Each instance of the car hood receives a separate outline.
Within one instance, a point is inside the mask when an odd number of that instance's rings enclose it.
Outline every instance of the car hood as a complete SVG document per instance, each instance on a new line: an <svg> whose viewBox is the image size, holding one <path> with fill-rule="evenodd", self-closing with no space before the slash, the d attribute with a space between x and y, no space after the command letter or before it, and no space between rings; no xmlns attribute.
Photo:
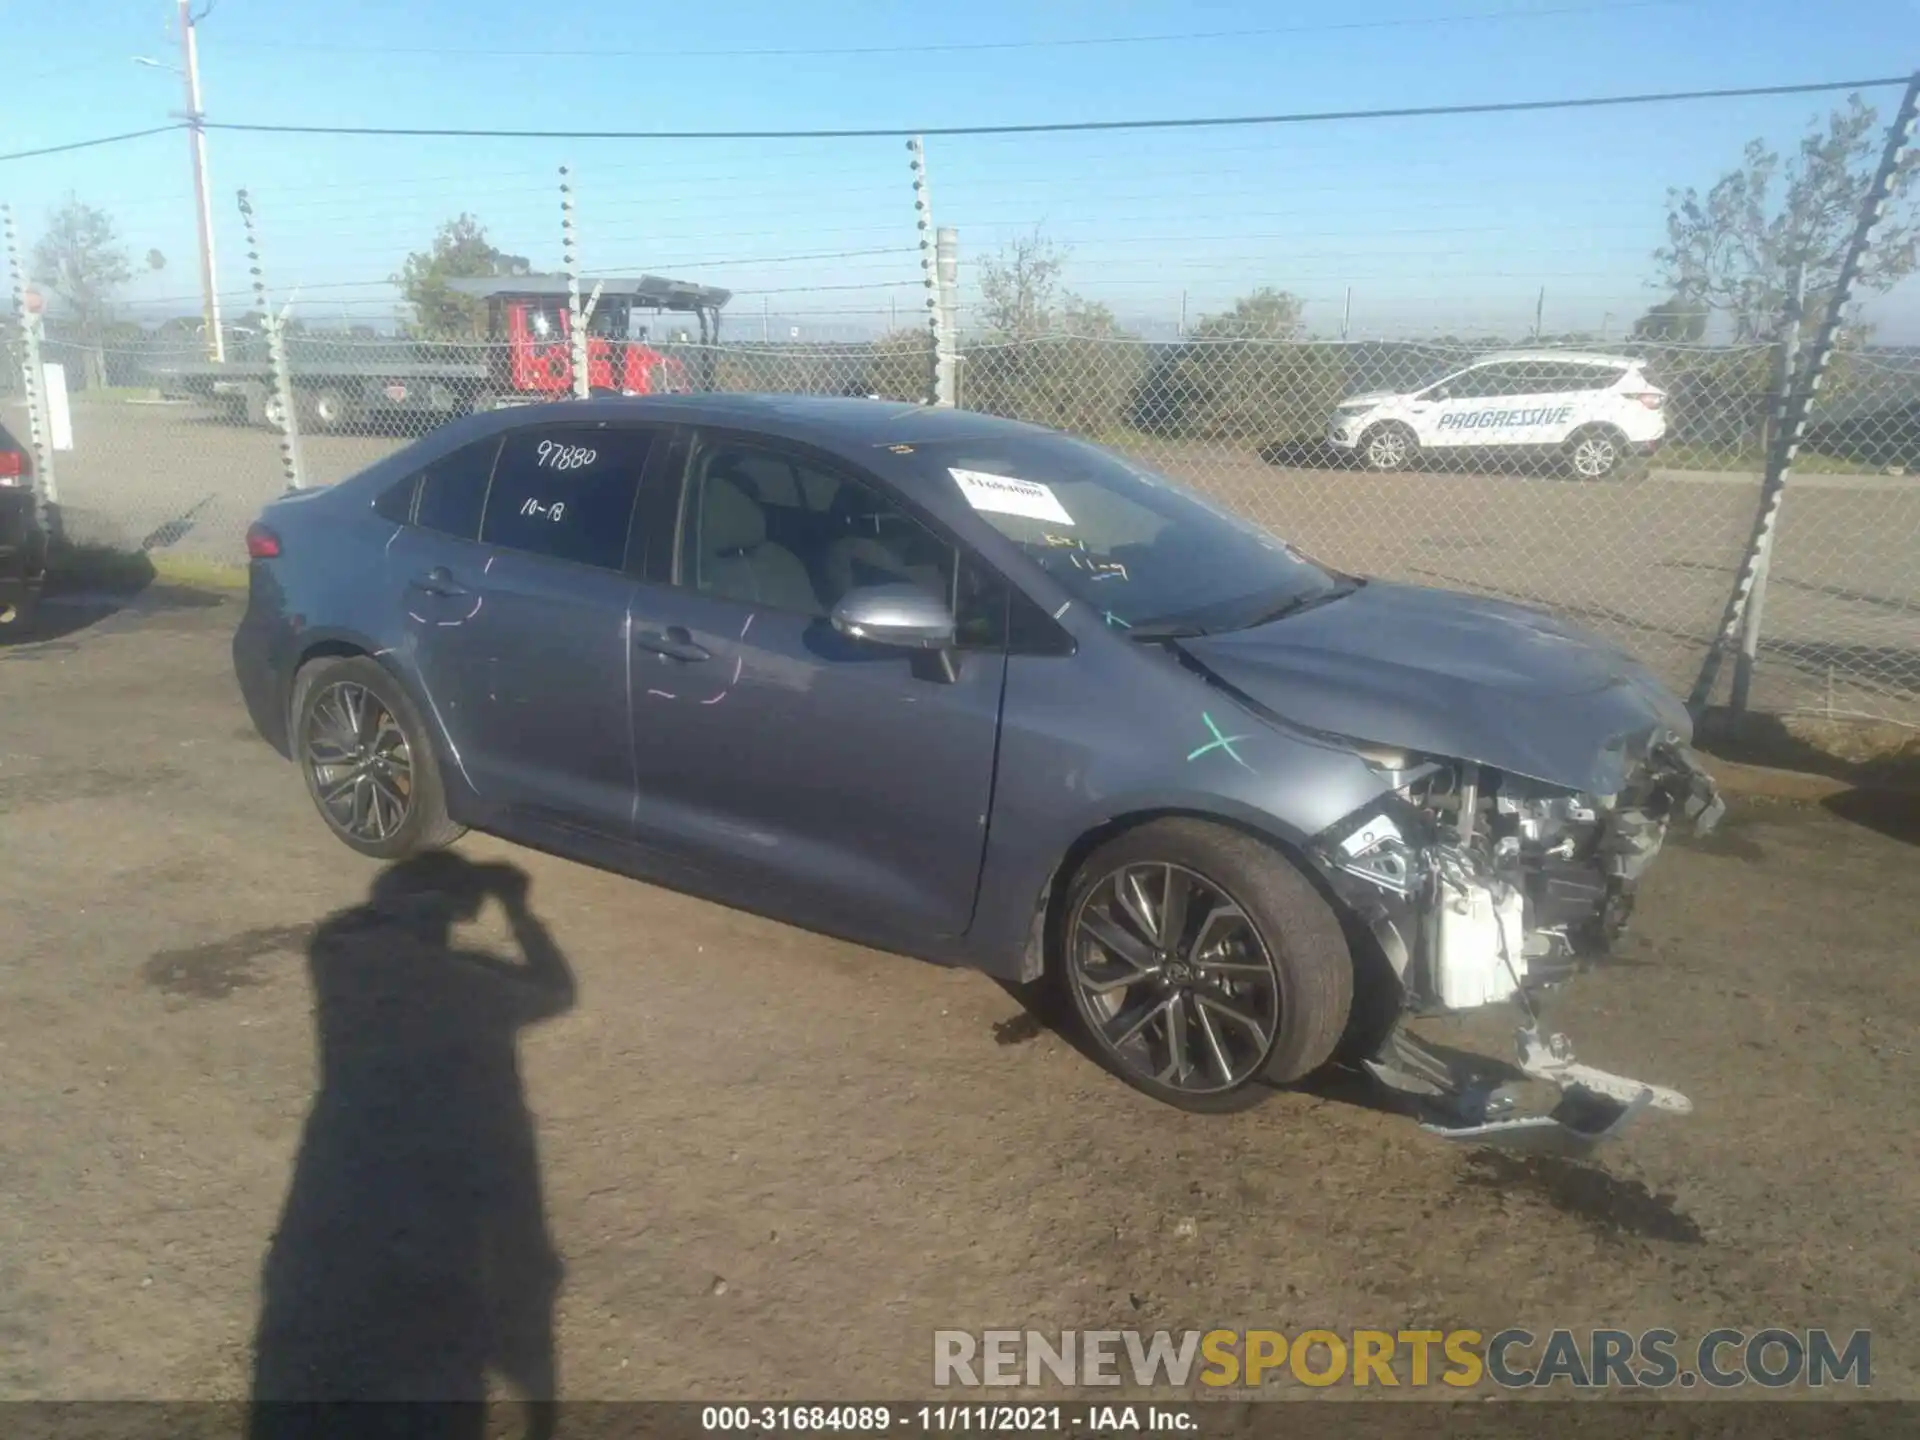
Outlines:
<svg viewBox="0 0 1920 1440"><path fill-rule="evenodd" d="M1617 793L1631 768L1657 739L1691 740L1691 722L1683 702L1629 655L1556 616L1529 607L1452 592L1374 581L1342 598L1251 629L1179 640L1180 649L1216 679L1284 720L1307 728L1435 756L1470 761L1595 796Z"/></svg>

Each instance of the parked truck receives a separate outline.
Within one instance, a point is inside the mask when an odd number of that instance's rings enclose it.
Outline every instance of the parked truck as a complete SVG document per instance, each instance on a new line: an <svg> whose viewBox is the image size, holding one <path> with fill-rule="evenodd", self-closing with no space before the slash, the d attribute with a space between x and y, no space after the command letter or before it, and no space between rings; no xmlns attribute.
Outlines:
<svg viewBox="0 0 1920 1440"><path fill-rule="evenodd" d="M572 318L564 275L523 275L449 280L449 289L487 301L486 341L357 341L322 349L306 336L289 335L291 384L299 422L303 430L327 432L380 424L435 423L464 413L563 397L574 391ZM588 382L592 394L657 394L708 388L721 311L731 297L730 291L649 275L583 283ZM266 426L277 422L271 364L263 357L222 362L162 362L148 367L152 382L169 396L202 401L226 410L235 422ZM652 324L673 313L691 316L697 321L698 345L689 361L652 341Z"/></svg>

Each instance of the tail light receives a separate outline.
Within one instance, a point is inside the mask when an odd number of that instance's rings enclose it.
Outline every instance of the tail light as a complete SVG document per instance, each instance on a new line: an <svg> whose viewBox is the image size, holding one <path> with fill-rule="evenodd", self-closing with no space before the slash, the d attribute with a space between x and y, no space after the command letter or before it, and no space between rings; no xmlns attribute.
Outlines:
<svg viewBox="0 0 1920 1440"><path fill-rule="evenodd" d="M275 532L263 524L257 522L249 526L245 537L247 552L251 560L278 558L282 553L280 540Z"/></svg>
<svg viewBox="0 0 1920 1440"><path fill-rule="evenodd" d="M1636 400L1647 409L1657 411L1663 408L1665 397L1663 392L1655 391L1631 393L1628 398Z"/></svg>
<svg viewBox="0 0 1920 1440"><path fill-rule="evenodd" d="M18 486L26 474L25 458L22 452L8 449L0 449L0 486Z"/></svg>

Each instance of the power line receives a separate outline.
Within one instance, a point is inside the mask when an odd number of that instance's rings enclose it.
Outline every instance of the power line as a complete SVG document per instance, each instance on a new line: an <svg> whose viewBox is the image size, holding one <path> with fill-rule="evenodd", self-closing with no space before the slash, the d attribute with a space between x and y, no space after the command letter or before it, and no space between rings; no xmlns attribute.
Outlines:
<svg viewBox="0 0 1920 1440"><path fill-rule="evenodd" d="M1908 83L1908 75L1844 81L1530 101L1514 101L1243 116L1101 121L1048 122L1002 125L860 127L828 129L707 131L586 131L427 127L298 125L205 121L205 128L250 133L384 137L567 140L653 140L894 139L911 134L930 136L973 136L1244 127L1327 122L1586 109L1660 103L1798 95L1889 87Z"/></svg>
<svg viewBox="0 0 1920 1440"><path fill-rule="evenodd" d="M905 126L752 131L582 131L423 127L298 125L204 120L204 128L247 133L381 137L567 140L661 140L895 139L908 134L954 137L1249 127L1359 120L1414 118L1587 109L1649 104L1828 93L1906 85L1908 75L1843 81L1529 101L1484 102L1472 104L1288 113L1270 115L956 126ZM177 123L137 131L3 154L0 161L17 160L129 141L185 128Z"/></svg>
<svg viewBox="0 0 1920 1440"><path fill-rule="evenodd" d="M1617 3L1595 3L1532 9L1513 9L1421 17L1207 31L1029 40L950 42L866 46L632 50L600 48L574 49L409 47L231 41L224 42L232 48L359 54L523 58L776 58L982 52L1101 47L1265 38L1292 35L1429 27L1484 21L1524 20L1688 5L1694 0L1621 0Z"/></svg>
<svg viewBox="0 0 1920 1440"><path fill-rule="evenodd" d="M16 160L67 152L129 141L186 128L183 123L177 122L140 130L51 146L0 154L0 161Z"/></svg>

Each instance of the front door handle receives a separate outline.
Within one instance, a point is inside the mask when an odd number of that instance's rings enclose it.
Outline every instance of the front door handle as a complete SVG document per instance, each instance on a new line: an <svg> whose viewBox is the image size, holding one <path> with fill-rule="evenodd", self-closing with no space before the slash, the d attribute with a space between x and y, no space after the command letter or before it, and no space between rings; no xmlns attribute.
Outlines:
<svg viewBox="0 0 1920 1440"><path fill-rule="evenodd" d="M464 597L470 593L467 589L457 584L446 566L436 566L425 575L410 582L408 588L431 595L445 597Z"/></svg>
<svg viewBox="0 0 1920 1440"><path fill-rule="evenodd" d="M653 631L637 632L633 641L637 647L677 660L690 662L708 660L712 653L705 647L692 640L690 632L683 627L673 626L663 632Z"/></svg>

